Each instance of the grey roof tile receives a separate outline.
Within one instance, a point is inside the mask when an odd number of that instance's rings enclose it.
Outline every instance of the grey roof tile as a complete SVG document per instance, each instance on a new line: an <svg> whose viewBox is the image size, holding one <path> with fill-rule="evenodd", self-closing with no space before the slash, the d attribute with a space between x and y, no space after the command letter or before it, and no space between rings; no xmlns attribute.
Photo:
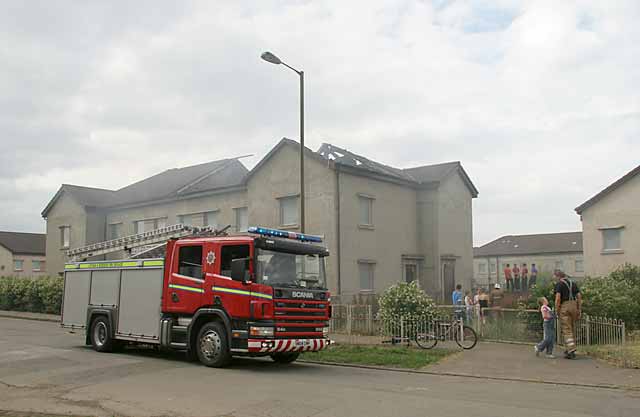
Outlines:
<svg viewBox="0 0 640 417"><path fill-rule="evenodd" d="M6 248L14 254L39 255L45 256L46 234L16 232L0 231L0 244Z"/></svg>
<svg viewBox="0 0 640 417"><path fill-rule="evenodd" d="M535 234L527 235L511 235L503 236L491 242L479 247L474 248L474 257L499 256L543 254L552 253L581 253L583 250L582 232L567 232L565 233Z"/></svg>

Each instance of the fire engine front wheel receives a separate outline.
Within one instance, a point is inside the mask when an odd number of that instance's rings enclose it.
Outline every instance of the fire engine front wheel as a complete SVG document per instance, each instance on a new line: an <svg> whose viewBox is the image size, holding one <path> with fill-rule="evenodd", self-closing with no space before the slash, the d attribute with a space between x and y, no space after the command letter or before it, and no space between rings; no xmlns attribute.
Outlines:
<svg viewBox="0 0 640 417"><path fill-rule="evenodd" d="M222 367L229 363L231 357L225 328L221 323L215 322L211 322L203 325L199 332L196 347L196 351L199 361L205 365L211 367Z"/></svg>
<svg viewBox="0 0 640 417"><path fill-rule="evenodd" d="M114 342L111 334L109 321L103 316L98 316L92 322L90 332L90 340L95 351L102 352L111 352L113 349Z"/></svg>
<svg viewBox="0 0 640 417"><path fill-rule="evenodd" d="M293 353L279 353L271 355L272 360L278 363L286 364L294 362L299 356L299 353L295 352Z"/></svg>

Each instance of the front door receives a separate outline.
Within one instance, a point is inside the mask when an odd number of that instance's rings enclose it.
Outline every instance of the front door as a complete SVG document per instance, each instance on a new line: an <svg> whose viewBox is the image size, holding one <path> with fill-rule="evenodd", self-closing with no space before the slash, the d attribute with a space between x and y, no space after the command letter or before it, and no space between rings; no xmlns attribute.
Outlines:
<svg viewBox="0 0 640 417"><path fill-rule="evenodd" d="M204 292L203 257L203 248L202 244L196 244L185 242L177 242L174 251L177 256L173 256L173 263L171 276L169 278L169 299L167 311L178 313L193 314L201 305Z"/></svg>
<svg viewBox="0 0 640 417"><path fill-rule="evenodd" d="M455 289L455 260L443 260L442 274L443 290L444 291L443 298L445 302L451 302L451 298L452 294Z"/></svg>
<svg viewBox="0 0 640 417"><path fill-rule="evenodd" d="M251 284L247 284L240 280L234 280L231 276L231 264L234 259L241 259L252 258L251 247L248 243L240 243L226 242L216 247L217 250L216 257L220 261L216 261L210 279L207 273L207 283L211 282L211 287L213 291L214 304L221 304L230 316L237 318L249 318L250 312ZM251 262L249 261L250 267L249 275L253 273Z"/></svg>

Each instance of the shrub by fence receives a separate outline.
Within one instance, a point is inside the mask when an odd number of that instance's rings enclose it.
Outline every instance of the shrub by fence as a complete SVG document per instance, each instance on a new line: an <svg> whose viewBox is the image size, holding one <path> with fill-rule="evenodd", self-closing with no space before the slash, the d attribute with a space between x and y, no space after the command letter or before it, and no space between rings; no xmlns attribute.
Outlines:
<svg viewBox="0 0 640 417"><path fill-rule="evenodd" d="M63 278L59 277L40 277L36 278L0 277L0 310L26 311L39 313L60 314L63 294Z"/></svg>

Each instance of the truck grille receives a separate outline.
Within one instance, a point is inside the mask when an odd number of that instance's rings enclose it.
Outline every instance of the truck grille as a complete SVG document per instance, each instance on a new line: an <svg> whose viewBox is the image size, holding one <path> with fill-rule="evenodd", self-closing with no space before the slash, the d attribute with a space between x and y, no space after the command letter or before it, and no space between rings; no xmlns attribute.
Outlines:
<svg viewBox="0 0 640 417"><path fill-rule="evenodd" d="M276 337L285 338L315 338L322 337L322 328L327 325L328 318L328 303L325 301L311 301L276 299L275 303Z"/></svg>

